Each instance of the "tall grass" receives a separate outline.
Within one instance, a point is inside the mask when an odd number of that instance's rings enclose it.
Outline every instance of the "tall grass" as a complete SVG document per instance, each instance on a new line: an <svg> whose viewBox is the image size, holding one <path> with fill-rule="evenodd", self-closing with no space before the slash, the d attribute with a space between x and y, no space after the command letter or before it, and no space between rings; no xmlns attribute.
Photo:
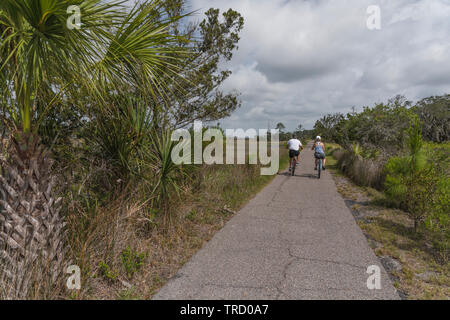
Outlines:
<svg viewBox="0 0 450 320"><path fill-rule="evenodd" d="M383 161L367 158L363 158L358 148L354 148L353 150L338 149L332 152L332 156L337 160L337 168L347 175L356 183L361 186L366 186L378 189L382 189L385 180L384 165Z"/></svg>
<svg viewBox="0 0 450 320"><path fill-rule="evenodd" d="M260 176L260 165L206 165L174 167L169 162L171 150L168 133L153 138L152 157L155 167L151 166L145 167L153 189L141 183L130 184L126 187L112 191L108 201L102 201L101 195L79 193L76 187L67 197L73 200L66 207L70 248L70 254L74 263L82 268L82 290L77 293L61 291L75 299L114 299L131 289L125 287L123 283L132 285L133 297L147 299L189 259L240 207L275 177L271 176ZM139 269L130 277L130 265L124 263L124 254L131 251L146 257L139 263ZM280 148L280 169L287 167L288 159L287 149ZM172 180L178 186L169 186ZM178 197L175 188L181 188ZM166 224L170 216L170 225Z"/></svg>

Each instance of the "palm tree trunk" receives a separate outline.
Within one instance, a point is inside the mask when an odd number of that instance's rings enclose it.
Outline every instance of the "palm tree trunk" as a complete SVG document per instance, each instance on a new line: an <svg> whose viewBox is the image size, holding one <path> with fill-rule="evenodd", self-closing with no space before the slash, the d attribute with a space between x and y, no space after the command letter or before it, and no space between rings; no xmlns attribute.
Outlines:
<svg viewBox="0 0 450 320"><path fill-rule="evenodd" d="M39 142L37 138L28 134L18 133L12 139L7 154L7 158L0 159L1 172L0 181L0 262L2 269L0 273L0 282L2 287L8 289L3 294L5 299L22 299L30 297L30 289L36 290L43 294L49 294L53 288L48 288L48 284L53 284L57 281L63 270L64 246L64 223L63 218L60 214L61 198L57 199L53 196L55 180L51 172L52 162L47 151Z"/></svg>

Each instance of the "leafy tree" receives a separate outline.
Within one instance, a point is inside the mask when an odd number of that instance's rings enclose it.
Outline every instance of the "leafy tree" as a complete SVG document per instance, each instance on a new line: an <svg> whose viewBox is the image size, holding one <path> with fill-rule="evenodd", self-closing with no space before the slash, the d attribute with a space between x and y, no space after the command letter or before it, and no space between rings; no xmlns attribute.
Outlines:
<svg viewBox="0 0 450 320"><path fill-rule="evenodd" d="M409 102L403 100L397 97L397 99L391 101L387 104L378 104L372 108L364 108L364 111L356 115L349 117L349 121L346 127L348 134L347 140L352 141L358 141L364 146L372 148L382 148L389 153L395 153L400 149L402 149L408 127L408 123L415 118L414 113L408 108Z"/></svg>
<svg viewBox="0 0 450 320"><path fill-rule="evenodd" d="M157 123L165 122L174 127L184 127L190 124L195 120L214 121L230 115L240 104L238 92L223 93L220 88L221 84L231 75L231 70L221 70L220 62L232 60L233 52L238 49L239 35L244 26L244 19L239 13L231 9L221 14L219 10L212 8L205 12L206 18L199 23L186 25L177 24L174 28L174 35L183 35L183 39L193 39L189 42L180 41L179 45L190 49L194 54L180 65L180 75L187 81L173 83L170 76L166 80L172 87L169 104L156 105L154 114ZM174 15L179 14L185 10L186 1L182 0L166 1L169 8Z"/></svg>
<svg viewBox="0 0 450 320"><path fill-rule="evenodd" d="M448 94L443 96L432 96L419 101L413 109L418 115L423 125L423 135L424 139L438 143L450 140L450 95Z"/></svg>
<svg viewBox="0 0 450 320"><path fill-rule="evenodd" d="M323 117L315 123L314 130L316 135L320 135L324 140L338 142L342 140L337 130L339 123L345 119L344 115L340 113L334 114L329 114Z"/></svg>
<svg viewBox="0 0 450 320"><path fill-rule="evenodd" d="M324 139L335 141L345 147L350 149L353 143L358 143L363 147L367 149L382 149L389 154L394 154L402 149L408 127L408 123L416 118L416 115L409 107L411 103L402 96L398 96L389 100L387 104L380 103L371 108L366 106L361 113L352 112L345 115L339 113L326 115L316 122L314 129L316 134L324 137Z"/></svg>

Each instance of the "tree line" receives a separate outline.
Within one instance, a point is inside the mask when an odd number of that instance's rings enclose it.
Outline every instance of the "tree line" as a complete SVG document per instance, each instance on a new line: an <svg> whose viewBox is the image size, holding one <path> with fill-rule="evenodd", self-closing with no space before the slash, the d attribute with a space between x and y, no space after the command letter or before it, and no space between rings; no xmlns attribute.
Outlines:
<svg viewBox="0 0 450 320"><path fill-rule="evenodd" d="M419 101L414 105L403 96L399 95L391 99L386 103L378 103L372 107L364 107L362 113L353 111L346 114L340 113L328 114L324 116L315 123L314 132L326 140L335 142L349 149L353 143L358 143L366 149L377 149L393 155L398 150L403 148L407 131L411 121L419 120L422 125L422 137L427 141L440 143L450 140L450 95L446 94L442 96L432 96Z"/></svg>

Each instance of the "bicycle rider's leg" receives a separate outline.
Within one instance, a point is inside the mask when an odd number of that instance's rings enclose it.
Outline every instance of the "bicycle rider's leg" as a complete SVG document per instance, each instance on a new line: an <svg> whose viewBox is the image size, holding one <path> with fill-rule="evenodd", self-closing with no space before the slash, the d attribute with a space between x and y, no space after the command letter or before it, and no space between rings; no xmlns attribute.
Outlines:
<svg viewBox="0 0 450 320"><path fill-rule="evenodd" d="M325 170L326 162L326 158L323 159L323 165L322 163L323 170Z"/></svg>

